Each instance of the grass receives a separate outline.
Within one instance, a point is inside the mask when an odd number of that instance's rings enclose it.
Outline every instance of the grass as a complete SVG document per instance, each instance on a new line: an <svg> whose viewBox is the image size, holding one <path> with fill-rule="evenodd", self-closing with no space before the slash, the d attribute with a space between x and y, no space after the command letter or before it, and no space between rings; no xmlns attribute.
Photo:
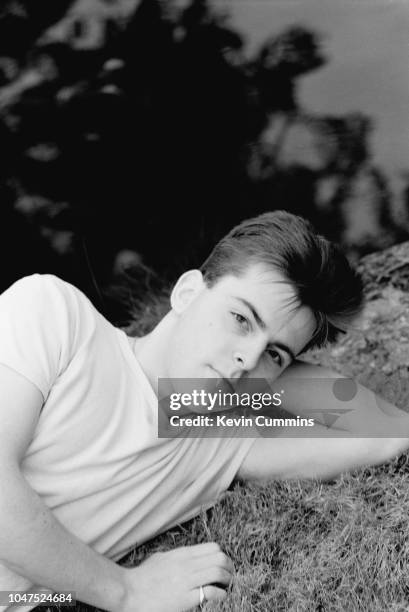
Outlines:
<svg viewBox="0 0 409 612"><path fill-rule="evenodd" d="M409 544L407 537L409 530L409 455L404 455L383 466L365 469L344 475L331 483L320 483L316 481L297 481L256 485L237 484L212 510L181 526L171 530L132 552L123 562L129 566L138 564L150 553L206 541L217 541L234 562L236 574L227 599L223 604L207 604L206 609L220 612L327 611L349 611L394 612L409 610ZM76 611L89 612L94 608L79 604Z"/></svg>
<svg viewBox="0 0 409 612"><path fill-rule="evenodd" d="M228 599L221 605L208 605L208 610L270 612L275 610L320 611L370 610L377 611L409 609L409 543L405 540L409 529L409 457L403 456L381 468L373 468L342 476L331 484L305 481L274 483L263 486L237 485L213 511L155 540L139 554L210 540L218 541L235 563L236 575ZM129 561L139 561L139 555Z"/></svg>

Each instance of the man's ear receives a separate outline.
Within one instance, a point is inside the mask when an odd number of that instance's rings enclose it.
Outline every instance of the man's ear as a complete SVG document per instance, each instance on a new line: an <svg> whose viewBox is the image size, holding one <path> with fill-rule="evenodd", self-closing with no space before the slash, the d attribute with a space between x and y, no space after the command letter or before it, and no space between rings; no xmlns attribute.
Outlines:
<svg viewBox="0 0 409 612"><path fill-rule="evenodd" d="M170 298L171 306L174 311L178 314L182 313L203 290L206 286L201 270L195 269L186 272L180 276L173 289Z"/></svg>

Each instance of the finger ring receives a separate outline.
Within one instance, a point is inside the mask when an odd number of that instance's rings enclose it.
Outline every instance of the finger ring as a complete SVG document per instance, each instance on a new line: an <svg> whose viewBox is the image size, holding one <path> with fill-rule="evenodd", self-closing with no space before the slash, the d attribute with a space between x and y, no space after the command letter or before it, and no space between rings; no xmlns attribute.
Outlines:
<svg viewBox="0 0 409 612"><path fill-rule="evenodd" d="M199 605L202 606L202 605L206 600L205 593L204 595L204 590L203 586L200 586L199 589Z"/></svg>

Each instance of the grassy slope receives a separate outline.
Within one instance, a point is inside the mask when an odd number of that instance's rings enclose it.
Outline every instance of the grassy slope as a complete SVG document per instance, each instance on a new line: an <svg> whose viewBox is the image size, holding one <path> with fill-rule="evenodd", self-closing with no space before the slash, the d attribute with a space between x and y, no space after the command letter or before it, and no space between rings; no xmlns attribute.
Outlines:
<svg viewBox="0 0 409 612"><path fill-rule="evenodd" d="M246 486L238 485L211 511L178 528L171 530L135 551L128 557L126 564L133 565L153 552L205 541L218 541L235 563L236 575L228 598L223 605L207 605L208 610L272 612L276 610L309 611L395 611L408 609L409 593L409 543L405 535L409 532L409 457L405 455L383 467L363 470L342 477L331 483L299 481ZM80 606L81 610L91 610L86 606Z"/></svg>
<svg viewBox="0 0 409 612"><path fill-rule="evenodd" d="M409 610L409 544L407 537L409 530L409 455L405 454L386 465L345 475L331 483L303 482L272 483L264 486L237 486L211 511L178 528L173 529L133 552L126 560L126 564L136 564L152 552L205 541L217 540L235 563L236 575L226 603L218 606L207 604L208 610L256 612L290 611L350 611L393 612ZM409 393L409 379L406 353L409 349L409 308L406 287L392 282L402 293L384 293L374 289L363 333L350 334L331 352L320 355L319 360L359 378L362 382L404 409ZM402 250L390 251L386 255L404 257L409 249L407 244ZM153 308L149 314L153 320L161 313ZM78 606L78 610L91 611L87 606ZM376 261L371 263L371 270L376 270ZM401 269L399 257L397 265Z"/></svg>

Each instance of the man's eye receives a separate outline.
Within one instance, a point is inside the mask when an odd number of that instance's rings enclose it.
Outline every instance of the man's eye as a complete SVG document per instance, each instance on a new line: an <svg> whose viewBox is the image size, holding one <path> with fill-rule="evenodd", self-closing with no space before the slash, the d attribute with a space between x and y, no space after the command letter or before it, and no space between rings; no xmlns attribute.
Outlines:
<svg viewBox="0 0 409 612"><path fill-rule="evenodd" d="M235 312L233 312L231 313L241 328L248 330L249 328L249 323L247 319L247 318L240 314Z"/></svg>
<svg viewBox="0 0 409 612"><path fill-rule="evenodd" d="M282 364L282 360L281 356L279 352L273 349L268 349L267 352L274 362L281 366Z"/></svg>

